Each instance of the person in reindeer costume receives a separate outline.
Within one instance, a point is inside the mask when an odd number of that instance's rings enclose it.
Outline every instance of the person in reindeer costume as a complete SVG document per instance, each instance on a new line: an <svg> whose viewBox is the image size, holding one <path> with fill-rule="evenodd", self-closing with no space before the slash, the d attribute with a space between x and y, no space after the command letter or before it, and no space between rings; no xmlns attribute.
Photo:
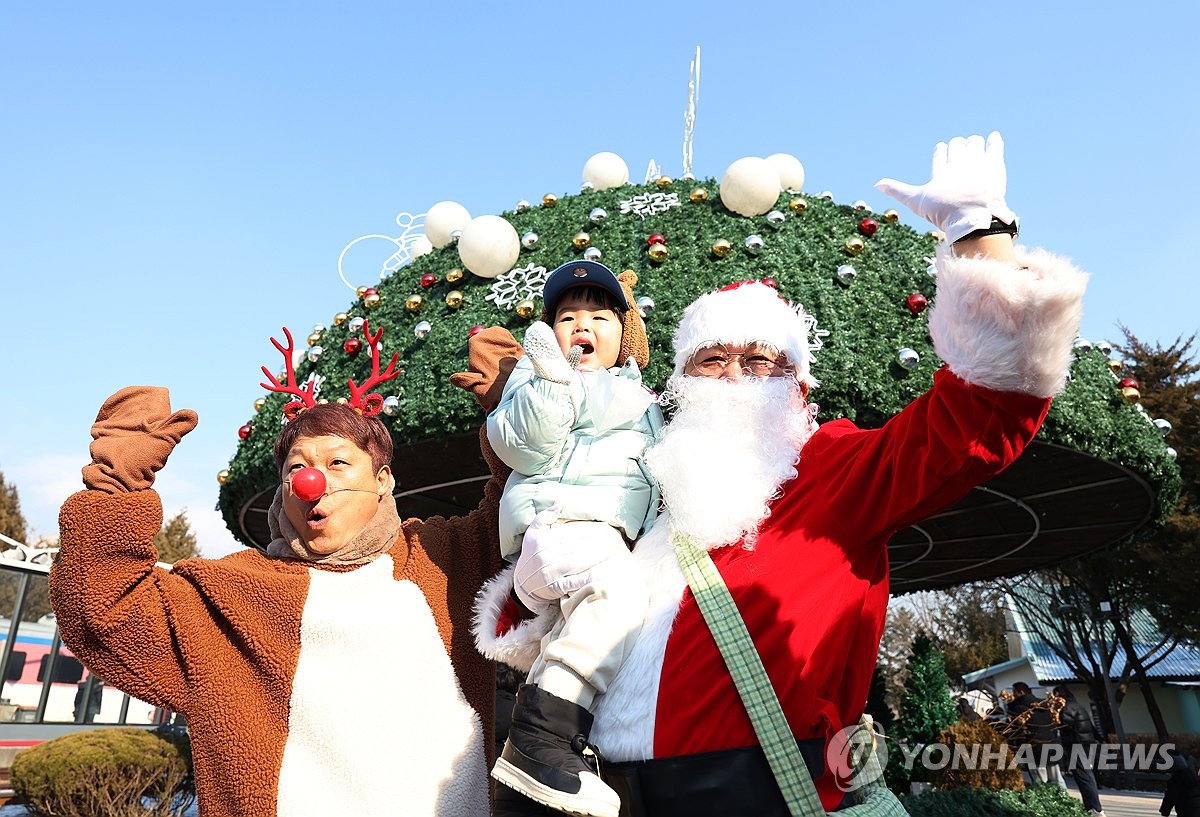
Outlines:
<svg viewBox="0 0 1200 817"><path fill-rule="evenodd" d="M508 471L481 441L493 475L478 509L461 518L400 521L393 495L391 435L377 417L383 399L368 389L395 376L396 355L383 373L379 372L379 332L362 329L373 355L373 376L360 386L351 381L349 405L316 403L312 384L296 386L290 332L287 348L273 341L288 363L286 386L264 369L273 390L295 395L274 452L282 481L270 510L271 542L265 554L251 549L219 559L187 558L168 570L157 567L153 538L162 525L162 507L151 484L174 447L198 423L195 411L172 411L166 388L126 387L105 401L92 428L91 463L82 470L86 489L68 498L61 511L61 548L50 576L51 595L63 640L82 661L113 685L152 704L185 714L189 724L200 812L207 817L291 817L295 815L424 815L480 817L488 813L495 668L475 651L468 620L477 586L499 569L497 505ZM476 370L452 378L490 407L496 398L484 393L497 372Z"/></svg>
<svg viewBox="0 0 1200 817"><path fill-rule="evenodd" d="M675 367L662 398L674 411L659 442L647 451L647 462L662 491L664 511L633 550L649 589L650 605L638 640L595 708L591 734L579 737L601 751L600 776L622 795L622 816L758 817L851 809L854 814L898 814L903 808L885 797L852 806L827 759L826 746L862 717L889 599L887 541L893 533L948 506L1013 462L1038 431L1053 395L1065 384L1087 276L1049 252L1015 248L1016 216L1005 203L1006 175L1000 134L953 139L934 148L932 180L918 187L885 179L877 185L947 235L937 254L938 293L929 321L938 356L945 362L929 390L879 429L861 429L844 419L817 426L804 317L767 285L749 282L704 295L687 308L674 337ZM815 788L808 807L790 810L781 791L790 781L773 773L755 726L709 629L681 565L690 551L710 558L740 613L782 710L785 734L796 739ZM526 669L550 621L514 615L511 572L492 579L479 594L476 638L484 654ZM589 571L588 555L543 518L530 527L516 570L527 591L552 599ZM513 793L497 791L496 815L550 813Z"/></svg>

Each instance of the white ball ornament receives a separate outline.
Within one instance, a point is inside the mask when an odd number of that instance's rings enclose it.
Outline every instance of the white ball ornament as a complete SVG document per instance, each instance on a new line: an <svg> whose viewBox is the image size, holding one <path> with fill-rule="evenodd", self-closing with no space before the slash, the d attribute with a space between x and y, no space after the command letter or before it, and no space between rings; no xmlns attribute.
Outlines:
<svg viewBox="0 0 1200 817"><path fill-rule="evenodd" d="M440 248L451 242L454 230L461 230L471 220L471 216L465 207L455 201L443 201L432 206L427 213L424 222L425 233L434 248Z"/></svg>
<svg viewBox="0 0 1200 817"><path fill-rule="evenodd" d="M740 215L750 217L762 215L773 209L781 191L779 176L775 169L767 160L757 157L744 157L732 163L725 172L720 183L720 197L723 205L728 209Z"/></svg>
<svg viewBox="0 0 1200 817"><path fill-rule="evenodd" d="M625 161L615 153L607 152L600 152L590 157L585 164L582 175L585 184L590 183L595 190L603 190L622 186L629 181L629 172Z"/></svg>
<svg viewBox="0 0 1200 817"><path fill-rule="evenodd" d="M521 243L516 231L509 222L499 216L485 215L473 219L463 227L457 246L463 265L473 273L484 278L494 278L512 269L520 254Z"/></svg>
<svg viewBox="0 0 1200 817"><path fill-rule="evenodd" d="M781 189L793 193L798 193L802 190L805 178L805 171L801 162L794 156L784 153L777 153L769 156L765 159L776 171L779 177Z"/></svg>
<svg viewBox="0 0 1200 817"><path fill-rule="evenodd" d="M421 235L414 240L410 248L410 258L415 259L430 253L434 248L432 243L427 236Z"/></svg>

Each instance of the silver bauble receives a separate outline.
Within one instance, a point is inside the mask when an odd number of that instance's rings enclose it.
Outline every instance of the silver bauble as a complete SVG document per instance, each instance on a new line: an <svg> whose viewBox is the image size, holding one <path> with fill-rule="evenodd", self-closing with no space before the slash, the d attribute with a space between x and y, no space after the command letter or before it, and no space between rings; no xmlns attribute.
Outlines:
<svg viewBox="0 0 1200 817"><path fill-rule="evenodd" d="M1172 424L1164 418L1160 418L1153 420L1153 423L1158 429L1164 438L1172 431Z"/></svg>
<svg viewBox="0 0 1200 817"><path fill-rule="evenodd" d="M389 416L393 416L397 414L399 410L400 402L399 397L393 395L385 398L383 402L382 409L383 413Z"/></svg>
<svg viewBox="0 0 1200 817"><path fill-rule="evenodd" d="M857 270L851 264L844 264L837 267L836 274L838 280L845 284L850 284L857 278Z"/></svg>
<svg viewBox="0 0 1200 817"><path fill-rule="evenodd" d="M361 331L365 319L360 316L349 319L347 326L348 331L352 334L356 334Z"/></svg>
<svg viewBox="0 0 1200 817"><path fill-rule="evenodd" d="M1175 460L1177 457L1177 451L1172 447L1168 447L1166 450L1167 455L1171 460Z"/></svg>
<svg viewBox="0 0 1200 817"><path fill-rule="evenodd" d="M607 219L608 215L606 210L597 206L591 210L588 217L591 223L599 225Z"/></svg>
<svg viewBox="0 0 1200 817"><path fill-rule="evenodd" d="M858 200L853 203L852 207L856 210L863 211L868 210L869 208L866 202L861 200Z"/></svg>
<svg viewBox="0 0 1200 817"><path fill-rule="evenodd" d="M780 227L784 222L786 218L782 212L777 210L773 210L766 214L766 220L769 225L775 228Z"/></svg>
<svg viewBox="0 0 1200 817"><path fill-rule="evenodd" d="M537 233L530 231L523 234L521 238L521 244L526 249L531 249L535 248L539 241L539 237Z"/></svg>
<svg viewBox="0 0 1200 817"><path fill-rule="evenodd" d="M449 237L449 243L452 245L457 244L461 236L463 231L460 229L455 229L450 232Z"/></svg>
<svg viewBox="0 0 1200 817"><path fill-rule="evenodd" d="M765 245L764 239L759 234L751 234L744 239L744 247L750 254L755 255L759 254Z"/></svg>
<svg viewBox="0 0 1200 817"><path fill-rule="evenodd" d="M590 191L595 189L595 185L590 181L582 181L580 188L581 193Z"/></svg>
<svg viewBox="0 0 1200 817"><path fill-rule="evenodd" d="M899 350L897 357L897 361L905 370L912 370L920 363L920 356L915 350L906 347Z"/></svg>
<svg viewBox="0 0 1200 817"><path fill-rule="evenodd" d="M928 266L926 271L929 277L936 278L938 274L938 268L936 264L932 263Z"/></svg>
<svg viewBox="0 0 1200 817"><path fill-rule="evenodd" d="M307 358L310 363L315 363L319 360L324 350L320 345L316 345L309 348L307 352Z"/></svg>
<svg viewBox="0 0 1200 817"><path fill-rule="evenodd" d="M1105 341L1101 341L1096 344L1096 348L1103 354L1107 356L1111 355L1113 348L1110 342Z"/></svg>
<svg viewBox="0 0 1200 817"><path fill-rule="evenodd" d="M421 321L414 326L414 336L419 340L424 340L429 334L432 328L430 321Z"/></svg>
<svg viewBox="0 0 1200 817"><path fill-rule="evenodd" d="M585 250L583 254L583 259L590 261L599 261L602 256L602 251L598 248L593 246Z"/></svg>
<svg viewBox="0 0 1200 817"><path fill-rule="evenodd" d="M326 331L326 327L322 324L316 324L313 328L311 334L320 334Z"/></svg>
<svg viewBox="0 0 1200 817"><path fill-rule="evenodd" d="M1085 338L1081 337L1077 337L1073 343L1075 349L1081 352L1089 352L1093 349L1093 344Z"/></svg>
<svg viewBox="0 0 1200 817"><path fill-rule="evenodd" d="M643 296L636 299L636 305L639 311L640 315L644 318L653 312L655 308L655 302L650 296Z"/></svg>
<svg viewBox="0 0 1200 817"><path fill-rule="evenodd" d="M529 210L531 206L527 200L519 200L515 206L515 212L519 213L523 213Z"/></svg>

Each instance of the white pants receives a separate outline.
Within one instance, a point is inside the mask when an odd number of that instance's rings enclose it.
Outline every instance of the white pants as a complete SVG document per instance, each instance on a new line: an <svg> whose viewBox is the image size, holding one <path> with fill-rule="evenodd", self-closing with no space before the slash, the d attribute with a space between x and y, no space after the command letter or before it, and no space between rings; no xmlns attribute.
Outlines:
<svg viewBox="0 0 1200 817"><path fill-rule="evenodd" d="M590 709L595 696L604 693L630 650L642 626L648 604L648 592L643 578L621 534L607 523L584 521L561 521L562 533L584 543L597 553L597 561L591 572L591 582L560 600L561 619L541 641L541 652L531 669L527 681L556 696Z"/></svg>

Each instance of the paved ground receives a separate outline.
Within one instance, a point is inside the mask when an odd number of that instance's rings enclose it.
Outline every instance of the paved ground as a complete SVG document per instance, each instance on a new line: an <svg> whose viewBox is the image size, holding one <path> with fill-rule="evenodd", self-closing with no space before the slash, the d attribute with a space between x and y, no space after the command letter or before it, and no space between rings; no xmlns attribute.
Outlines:
<svg viewBox="0 0 1200 817"><path fill-rule="evenodd" d="M1161 793L1152 793L1121 791L1101 788L1099 792L1100 800L1106 817L1159 817L1159 808L1162 798ZM1071 793L1078 798L1078 792L1071 788Z"/></svg>

